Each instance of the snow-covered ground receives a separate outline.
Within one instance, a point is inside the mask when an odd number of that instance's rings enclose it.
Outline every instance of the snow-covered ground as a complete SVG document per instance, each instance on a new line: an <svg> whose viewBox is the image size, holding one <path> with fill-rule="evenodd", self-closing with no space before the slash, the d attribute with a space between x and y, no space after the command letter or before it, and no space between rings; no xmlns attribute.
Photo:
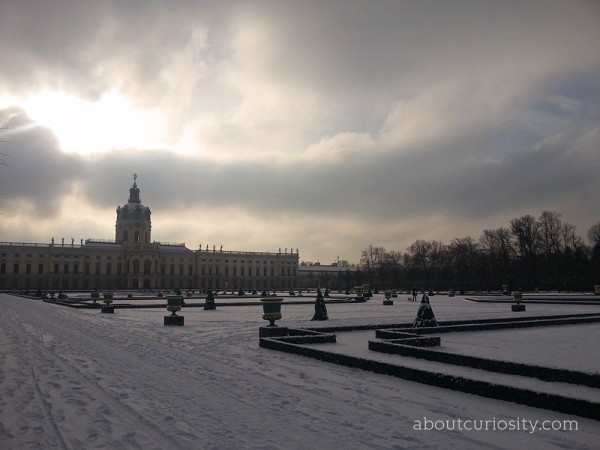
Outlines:
<svg viewBox="0 0 600 450"><path fill-rule="evenodd" d="M470 395L258 347L258 327L265 325L259 306L226 306L210 312L199 308L184 309L185 327L164 327L165 309L117 309L114 315L92 310L73 309L3 294L0 295L0 448L147 449L426 449L484 448L587 449L598 448L600 429L597 421ZM536 363L570 357L579 370L597 371L598 349L581 342L581 334L597 336L600 325L553 327L561 336L539 334L531 348L513 343L525 341L528 330L492 331L485 335L491 344L490 357L504 358L507 344L522 358L535 352ZM400 296L393 306L382 306L381 296L361 304L328 304L329 322L310 322L313 312L312 305L283 304L281 325L300 327L411 322L419 306ZM509 305L466 302L462 297L431 296L430 300L437 318L441 320L600 312L600 305L527 305L527 313L511 313ZM483 345L478 351L466 332L462 337L442 334L442 345L470 354L487 353ZM577 430L541 430L542 421L576 421ZM487 431L464 430L477 423L464 421L487 421ZM441 429L443 420L455 430L416 430L433 425ZM499 431L503 424L513 424L507 430ZM340 336L340 346L351 345ZM355 340L357 345L366 345L365 340Z"/></svg>
<svg viewBox="0 0 600 450"><path fill-rule="evenodd" d="M600 340L598 334L600 330L600 325L596 323L591 324L565 325L551 327L529 328L506 330L494 330L482 332L472 332L450 333L442 335L442 346L437 348L447 352L545 366L600 374ZM551 356L547 353L551 347Z"/></svg>

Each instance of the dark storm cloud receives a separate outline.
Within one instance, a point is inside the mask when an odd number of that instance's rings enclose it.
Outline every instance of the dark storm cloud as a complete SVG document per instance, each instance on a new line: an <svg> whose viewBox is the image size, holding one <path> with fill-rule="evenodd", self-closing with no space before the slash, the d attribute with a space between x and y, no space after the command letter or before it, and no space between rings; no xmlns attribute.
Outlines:
<svg viewBox="0 0 600 450"><path fill-rule="evenodd" d="M282 214L299 217L316 215L342 221L357 214L367 222L372 218L382 222L426 218L433 212L458 223L496 214L512 218L513 212L525 210L534 214L546 209L564 212L563 204L576 203L585 192L584 201L594 205L599 201L600 183L596 175L599 168L600 131L597 127L582 135L557 137L499 159L453 161L461 152L460 147L437 153L425 148L406 156L395 153L382 153L365 159L351 153L335 164L315 162L277 165L255 162L216 163L212 160L160 150L150 151L136 150L107 152L84 158L61 152L52 134L44 128L33 126L20 110L2 111L10 130L4 152L11 155L11 166L3 170L2 189L5 194L1 207L5 212L13 199L25 200L34 204L34 217L51 217L59 212L61 196L72 192L74 182L81 186L79 201L101 208L113 208L126 203L133 172L138 173L143 202L164 217L176 217L191 208L196 208L204 219L219 208L235 208L247 211L250 215L278 217ZM447 145L459 147L466 143L459 141Z"/></svg>
<svg viewBox="0 0 600 450"><path fill-rule="evenodd" d="M426 215L432 211L466 218L486 215L499 210L554 208L573 199L579 191L599 192L600 182L598 178L600 138L598 129L592 129L582 137L557 137L532 148L510 154L501 159L468 159L459 163L453 160L461 153L460 149L437 153L424 151L405 156L392 153L372 156L355 165L351 159L339 161L334 165L317 163L276 165L254 162L222 163L161 151L146 152L140 151L106 153L94 158L93 163L86 164L84 181L90 202L101 205L112 205L120 197L122 204L134 170L140 174L139 184L143 189L142 197L148 199L157 210L175 212L189 205L198 205L206 209L237 206L257 213L271 211L286 212L295 214L352 215L358 209L366 214L382 218L397 218L403 215Z"/></svg>
<svg viewBox="0 0 600 450"><path fill-rule="evenodd" d="M598 219L591 205L599 203L600 9L597 2L534 1L510 2L486 1L328 1L166 2L162 1L38 2L3 1L0 5L0 48L4 64L0 76L0 94L26 98L48 89L93 100L114 89L137 106L160 113L167 127L165 144L150 150L137 145L85 155L64 152L51 130L35 126L22 111L4 109L2 117L14 130L0 151L10 155L10 168L2 168L2 210L21 200L31 203L37 216L57 215L62 195L76 195L81 202L106 210L125 204L135 171L145 204L173 220L187 211L198 211L203 219L219 209L245 210L252 217L307 217L339 222L318 232L321 240L357 255L370 234L392 243L396 234L409 241L419 238L451 239L442 228L457 229L501 217L507 220L522 213L538 214L546 209L562 212L566 221L577 223L581 232ZM340 242L339 232L348 222L360 240ZM184 132L193 140L192 150L173 151ZM414 225L443 221L434 232ZM304 230L289 227L292 234L303 237Z"/></svg>
<svg viewBox="0 0 600 450"><path fill-rule="evenodd" d="M22 110L13 108L0 111L0 126L3 130L3 135L7 141L2 144L2 152L8 155L7 161L10 165L3 168L0 182L2 193L0 200L0 208L7 214L12 214L11 202L15 200L23 200L33 205L33 218L51 217L60 212L58 206L63 195L71 191L70 183L78 179L84 163L79 157L63 153L59 148L56 139L50 130L38 126L29 119Z"/></svg>

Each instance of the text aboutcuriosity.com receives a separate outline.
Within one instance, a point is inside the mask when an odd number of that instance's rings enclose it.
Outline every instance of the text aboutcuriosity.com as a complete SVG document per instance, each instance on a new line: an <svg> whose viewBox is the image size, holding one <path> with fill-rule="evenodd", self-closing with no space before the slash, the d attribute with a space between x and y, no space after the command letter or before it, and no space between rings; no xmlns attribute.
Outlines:
<svg viewBox="0 0 600 450"><path fill-rule="evenodd" d="M413 429L418 431L508 431L527 432L531 434L542 431L578 431L578 420L533 420L519 417L512 419L499 419L495 418L487 419L430 419L425 417L414 420Z"/></svg>

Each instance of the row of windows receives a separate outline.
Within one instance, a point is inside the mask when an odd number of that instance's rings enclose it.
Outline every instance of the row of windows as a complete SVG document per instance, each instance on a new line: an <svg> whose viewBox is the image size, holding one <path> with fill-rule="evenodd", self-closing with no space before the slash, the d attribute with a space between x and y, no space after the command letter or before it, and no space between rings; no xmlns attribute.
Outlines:
<svg viewBox="0 0 600 450"><path fill-rule="evenodd" d="M91 272L91 266L88 262L83 265L83 271L80 271L80 265L76 263L71 266L68 262L62 265L62 274L81 274L88 275L92 273L96 275L100 275L102 266L100 263L96 263ZM104 274L109 275L113 275L113 264L108 262L105 266L105 270ZM134 261L132 274L140 274L139 261ZM151 274L151 269L149 261L145 261L143 274ZM5 274L7 271L7 264L4 262L0 264L0 274ZM32 274L32 264L28 262L25 266L25 274ZM60 274L61 265L58 263L53 264L54 274ZM19 274L20 263L13 263L13 274ZM121 262L116 267L114 274L121 275L123 272ZM44 264L39 263L38 266L37 274L44 274ZM176 266L170 265L170 275L175 275ZM184 266L179 266L179 275L184 276ZM193 267L189 265L188 270L188 276L193 275ZM166 274L165 266L161 266L161 276Z"/></svg>
<svg viewBox="0 0 600 450"><path fill-rule="evenodd" d="M81 273L85 275L91 274L91 265L88 263L83 264L83 272L80 272L80 266L76 263L71 266L69 263L64 263L62 267L62 273L67 274L71 273L76 275ZM151 274L151 261L144 261L143 273L147 275ZM105 275L113 275L113 264L108 262L105 266ZM133 261L133 274L140 274L140 265L138 260ZM96 263L93 268L93 272L96 276L101 274L101 263ZM203 266L201 269L201 275L213 275L213 268L209 267L207 272ZM3 261L0 265L0 274L5 274L7 270L7 264ZM32 274L32 264L28 262L25 266L25 274ZM53 267L53 274L59 274L61 268L59 263L55 263ZM19 274L20 263L13 263L13 274ZM44 274L44 264L40 263L37 268L37 274L41 275ZM118 263L116 267L115 275L122 275L122 264ZM166 275L166 267L161 264L160 271L161 276ZM174 276L176 267L173 265L169 266L170 275ZM179 275L184 276L184 265L179 266ZM188 266L188 276L193 276L193 266ZM232 276L238 276L237 267L232 267ZM224 276L229 276L229 267L225 267ZM240 276L245 276L245 269L240 267ZM255 268L255 276L260 276L260 268ZM275 271L273 267L270 270L270 276L275 276ZM220 275L219 267L215 267L215 275ZM267 277L267 269L263 268L263 276ZM287 268L287 276L291 276L291 268ZM248 268L248 276L252 276L252 269ZM284 276L286 271L281 267L281 275Z"/></svg>
<svg viewBox="0 0 600 450"><path fill-rule="evenodd" d="M63 266L62 274L83 274L88 275L92 273L90 264L86 262L83 266L83 271L80 271L80 266L76 263L72 265L65 263ZM111 263L107 263L105 267L105 274L112 275L113 270L113 266ZM97 275L101 275L101 264L96 262L93 273ZM32 274L32 263L25 263L25 274ZM41 263L37 265L37 274L40 275L44 274L44 264ZM60 273L61 266L58 262L53 265L53 273L56 274ZM3 262L4 263L0 263L0 274L5 274L7 271L7 264ZM20 264L15 262L13 265L13 274L19 274ZM115 274L120 275L122 274L122 264L117 264Z"/></svg>
<svg viewBox="0 0 600 450"><path fill-rule="evenodd" d="M62 266L62 273L67 274L71 273L76 274L82 273L88 275L93 272L90 271L91 267L89 263L83 264L83 272L80 272L80 266L76 263L72 265L65 263ZM147 275L151 275L151 261L144 261L143 274ZM132 274L140 274L140 264L138 260L134 260L132 270ZM113 264L108 262L105 266L105 275L113 275ZM94 274L101 275L101 264L97 262L94 266ZM28 262L25 266L25 274L32 274L32 264ZM59 263L55 263L53 267L53 274L59 274L61 267ZM6 263L0 263L0 274L6 274ZM19 263L13 263L13 274L19 274ZM117 264L115 274L122 275L122 264ZM44 264L39 263L37 273L44 274ZM172 265L169 267L170 275L175 275L176 267ZM179 266L179 275L183 277L185 270L185 266ZM161 264L160 271L161 275L166 275L166 267ZM193 276L193 266L189 266L187 271L189 276ZM238 272L236 267L232 267L232 275L237 276ZM245 268L240 268L240 275L244 277L246 273ZM207 275L206 268L201 267L201 275ZM225 267L224 276L229 276L229 267ZM213 267L208 267L208 275L213 275ZM255 276L260 276L260 268L255 268ZM275 276L275 268L270 268L270 276ZM267 277L268 273L267 268L263 268L263 276ZM219 267L215 267L215 276L220 274ZM248 275L252 277L252 268L248 268ZM287 275L291 276L291 269L287 267ZM281 275L285 275L285 269L281 267Z"/></svg>
<svg viewBox="0 0 600 450"><path fill-rule="evenodd" d="M213 268L211 267L206 268L202 266L201 271L201 275L204 275L208 274L209 276L213 275ZM238 276L237 266L232 268L232 276ZM240 276L246 276L245 268L243 266L240 270ZM229 267L224 267L224 275L229 277ZM263 268L262 276L266 277L268 276L268 272L267 268ZM254 273L255 276L260 276L260 268L256 267ZM270 275L271 277L275 276L275 269L270 267ZM252 268L248 268L248 276L253 276L253 272ZM215 275L219 275L219 267L215 267ZM291 268L287 268L287 275L291 277ZM281 268L281 276L285 275L285 271L284 268Z"/></svg>
<svg viewBox="0 0 600 450"><path fill-rule="evenodd" d="M58 254L54 254L56 255L50 255L56 258L61 258L68 259L72 256L75 259L79 259L80 255L70 255L66 254L64 255ZM38 254L38 258L45 258L47 254ZM14 252L13 257L17 258L21 257L19 253L15 253ZM31 258L34 256L30 253L26 254L27 258ZM107 260L111 260L113 256L109 255L105 257ZM91 259L90 255L86 255L85 254L84 259ZM2 253L1 256L3 257L7 257L7 253ZM102 256L96 256L96 260L100 260ZM119 255L116 259L120 260L123 258Z"/></svg>
<svg viewBox="0 0 600 450"><path fill-rule="evenodd" d="M66 254L64 255L56 254L55 253L54 258L60 258L69 259L70 255ZM105 259L110 260L112 259L112 255L107 255L106 254ZM72 255L74 259L79 259L80 255ZM89 259L92 257L89 255L84 255L84 259ZM97 255L95 259L97 260L101 260L102 258L101 256ZM116 259L120 260L123 258L119 255ZM43 254L38 256L43 257ZM30 256L32 255L27 255Z"/></svg>
<svg viewBox="0 0 600 450"><path fill-rule="evenodd" d="M260 264L260 261L248 261L248 264ZM294 264L290 261L286 261L288 262L282 262L282 264L286 264L290 265ZM232 260L232 264L237 264L237 260ZM246 261L242 260L241 259L240 264L244 264L245 262ZM270 261L270 264L273 265L275 264L275 261ZM203 262L206 262L207 260L204 258L200 260ZM263 261L263 264L267 265L268 263L267 261ZM213 261L212 259L208 259L208 263ZM215 262L219 262L221 260L217 259L216 258ZM223 261L227 264L228 262L229 264L229 260L228 260Z"/></svg>
<svg viewBox="0 0 600 450"><path fill-rule="evenodd" d="M50 255L56 258L61 258L68 259L72 256L74 259L78 259L80 255L59 254ZM104 259L110 260L112 259L112 255L106 255ZM16 258L20 258L20 253L15 253L12 255ZM248 261L249 264L255 263L256 264L260 264L260 261ZM38 258L43 258L47 255L43 254L38 254ZM89 259L92 257L89 255L83 255L85 259ZM281 263L290 265L292 264L291 260L286 262ZM25 255L30 258L33 256L30 252ZM101 260L102 256L96 256L96 260ZM2 253L1 256L6 257L8 253ZM240 263L243 264L247 261L241 259ZM180 263L184 261L184 258L179 258ZM123 258L119 255L116 259L120 260ZM192 258L187 260L189 263L193 262ZM232 263L237 264L237 260L232 260ZM205 262L207 258L202 258L201 261ZM268 261L263 261L263 264L268 264ZM270 264L275 264L275 261L270 261ZM175 258L171 258L170 261L175 261ZM230 263L226 258L225 263ZM208 262L212 262L212 259L208 259ZM217 259L214 261L218 262L221 260Z"/></svg>

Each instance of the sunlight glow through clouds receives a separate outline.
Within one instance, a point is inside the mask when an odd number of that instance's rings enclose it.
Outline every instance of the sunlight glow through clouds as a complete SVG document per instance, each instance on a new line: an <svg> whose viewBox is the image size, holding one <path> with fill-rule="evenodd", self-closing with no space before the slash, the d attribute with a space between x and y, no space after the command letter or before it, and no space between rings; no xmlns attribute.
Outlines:
<svg viewBox="0 0 600 450"><path fill-rule="evenodd" d="M163 147L164 125L159 114L134 108L127 99L115 91L111 91L95 102L86 101L60 92L45 92L26 100L22 105L29 116L38 123L51 129L60 141L61 148L65 151L86 154L114 149L134 147L141 148L152 148Z"/></svg>
<svg viewBox="0 0 600 450"><path fill-rule="evenodd" d="M256 251L298 246L302 260L331 262L339 256L355 263L368 244L403 251L418 239L444 241L469 235L477 239L483 229L507 226L512 218L556 210L583 235L599 219L596 204L600 204L600 84L600 2L552 0L421 2L209 2L97 2L0 0L0 55L8 62L0 72L0 129L0 151L10 166L0 166L0 213L0 231L5 241L47 242L54 232L67 238L110 238L115 205L126 201L132 173L139 173L142 200L152 208L157 241L186 242L192 249L200 243ZM90 216L97 225L77 219Z"/></svg>

